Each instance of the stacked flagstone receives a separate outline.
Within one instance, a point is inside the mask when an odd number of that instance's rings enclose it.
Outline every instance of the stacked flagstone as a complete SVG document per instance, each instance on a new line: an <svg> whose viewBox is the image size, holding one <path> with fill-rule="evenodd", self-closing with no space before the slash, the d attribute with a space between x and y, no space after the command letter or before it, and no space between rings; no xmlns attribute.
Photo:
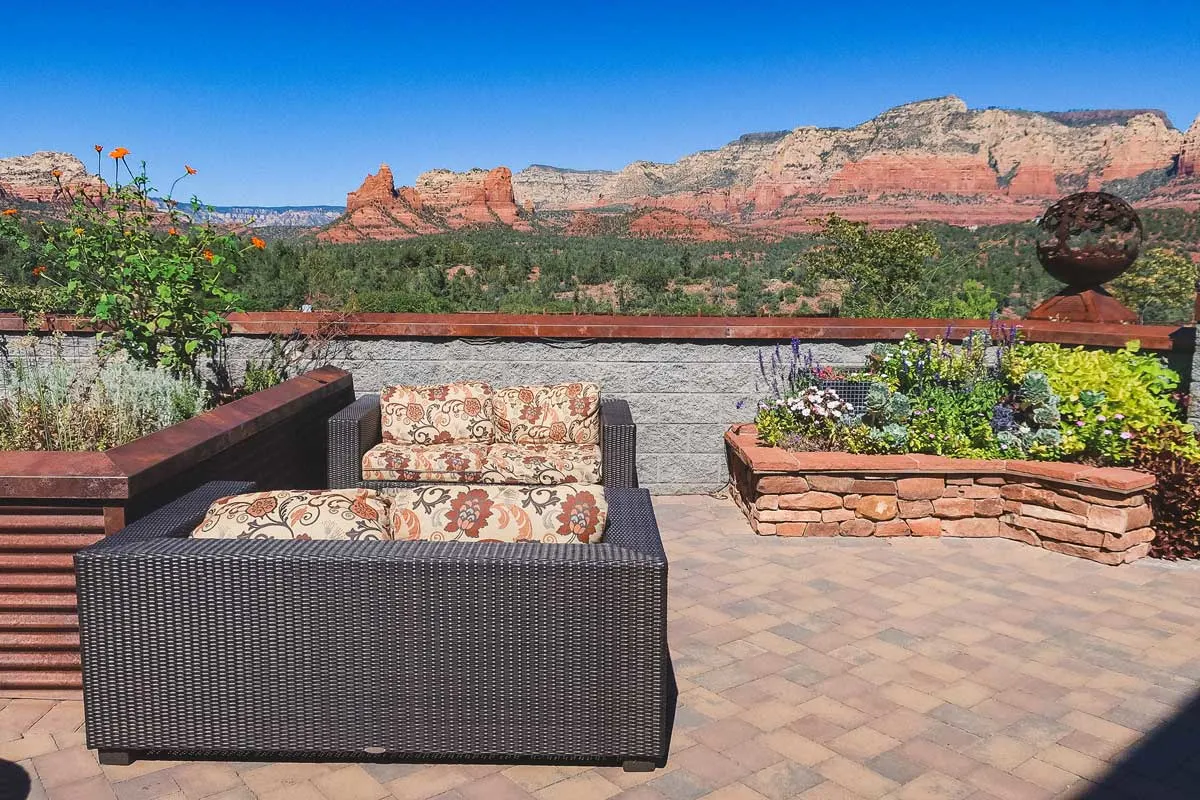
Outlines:
<svg viewBox="0 0 1200 800"><path fill-rule="evenodd" d="M1152 476L1132 470L1050 462L968 460L919 455L877 456L842 453L796 453L758 446L753 425L738 425L725 434L733 495L758 534L789 536L937 536L1009 538L1057 552L1114 565L1145 557L1154 536L1152 514L1144 493L1155 482Z"/></svg>

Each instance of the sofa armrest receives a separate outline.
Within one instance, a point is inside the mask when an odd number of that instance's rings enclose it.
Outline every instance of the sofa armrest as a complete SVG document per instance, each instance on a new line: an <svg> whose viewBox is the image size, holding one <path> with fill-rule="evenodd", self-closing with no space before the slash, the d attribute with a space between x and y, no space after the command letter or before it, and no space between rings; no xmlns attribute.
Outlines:
<svg viewBox="0 0 1200 800"><path fill-rule="evenodd" d="M600 415L601 420L602 480L606 487L638 487L636 461L636 429L628 403L624 400L610 398L601 400Z"/></svg>
<svg viewBox="0 0 1200 800"><path fill-rule="evenodd" d="M380 397L374 394L363 396L331 417L328 423L328 488L355 488L362 482L362 459L366 452L382 440Z"/></svg>

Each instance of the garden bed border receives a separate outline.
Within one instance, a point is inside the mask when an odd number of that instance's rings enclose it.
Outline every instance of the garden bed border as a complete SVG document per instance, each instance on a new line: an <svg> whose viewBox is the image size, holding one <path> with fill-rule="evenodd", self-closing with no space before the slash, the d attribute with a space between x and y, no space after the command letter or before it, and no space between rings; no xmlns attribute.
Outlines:
<svg viewBox="0 0 1200 800"><path fill-rule="evenodd" d="M1152 511L1145 494L1155 484L1155 476L1129 469L1058 462L956 459L930 455L867 455L838 452L794 452L759 445L754 424L733 425L725 436L733 497L759 535L804 536L904 536L1001 537L1110 565L1126 563L1148 555L1154 536Z"/></svg>

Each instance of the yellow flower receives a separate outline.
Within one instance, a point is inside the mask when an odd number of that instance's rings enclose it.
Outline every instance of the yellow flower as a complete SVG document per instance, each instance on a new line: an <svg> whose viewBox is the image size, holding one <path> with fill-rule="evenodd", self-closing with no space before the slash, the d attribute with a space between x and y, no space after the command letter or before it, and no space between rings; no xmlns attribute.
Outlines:
<svg viewBox="0 0 1200 800"><path fill-rule="evenodd" d="M188 175L195 175L197 172L197 170L189 165L185 165L185 169Z"/></svg>
<svg viewBox="0 0 1200 800"><path fill-rule="evenodd" d="M109 153L110 157L118 160L123 158L130 154L129 150L123 147L118 147Z"/></svg>
<svg viewBox="0 0 1200 800"><path fill-rule="evenodd" d="M74 233L77 235L82 236L85 232L86 231L82 228L78 227L74 229Z"/></svg>
<svg viewBox="0 0 1200 800"><path fill-rule="evenodd" d="M263 240L257 237L252 237L251 242L254 248L261 249L265 249L266 244Z"/></svg>

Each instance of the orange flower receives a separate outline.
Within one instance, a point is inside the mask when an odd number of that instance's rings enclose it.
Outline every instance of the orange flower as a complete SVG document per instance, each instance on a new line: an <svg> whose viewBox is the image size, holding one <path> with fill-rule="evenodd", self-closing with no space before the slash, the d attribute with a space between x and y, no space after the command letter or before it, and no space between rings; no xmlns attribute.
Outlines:
<svg viewBox="0 0 1200 800"><path fill-rule="evenodd" d="M32 270L32 274L36 277L40 277L46 270L46 267L43 265L38 265Z"/></svg>
<svg viewBox="0 0 1200 800"><path fill-rule="evenodd" d="M118 147L109 153L110 157L116 160L122 159L131 153L129 150L123 147Z"/></svg>
<svg viewBox="0 0 1200 800"><path fill-rule="evenodd" d="M16 216L18 213L17 209L7 209L2 212L3 216L10 216L8 217Z"/></svg>
<svg viewBox="0 0 1200 800"><path fill-rule="evenodd" d="M178 232L176 228L172 227L168 229L168 235L173 236L179 235L178 234Z"/></svg>
<svg viewBox="0 0 1200 800"><path fill-rule="evenodd" d="M197 172L197 170L189 165L185 165L185 169L188 175L195 175Z"/></svg>
<svg viewBox="0 0 1200 800"><path fill-rule="evenodd" d="M203 256L206 260L211 262L215 256L211 250L206 250L203 252Z"/></svg>
<svg viewBox="0 0 1200 800"><path fill-rule="evenodd" d="M257 237L252 237L251 242L254 248L261 249L265 249L266 244L263 240Z"/></svg>
<svg viewBox="0 0 1200 800"><path fill-rule="evenodd" d="M56 169L51 172L52 176L56 178L60 178L62 175L62 171L58 169Z"/></svg>
<svg viewBox="0 0 1200 800"><path fill-rule="evenodd" d="M97 153L102 152L103 148L101 144L97 144L93 146L95 147L94 148Z"/></svg>

